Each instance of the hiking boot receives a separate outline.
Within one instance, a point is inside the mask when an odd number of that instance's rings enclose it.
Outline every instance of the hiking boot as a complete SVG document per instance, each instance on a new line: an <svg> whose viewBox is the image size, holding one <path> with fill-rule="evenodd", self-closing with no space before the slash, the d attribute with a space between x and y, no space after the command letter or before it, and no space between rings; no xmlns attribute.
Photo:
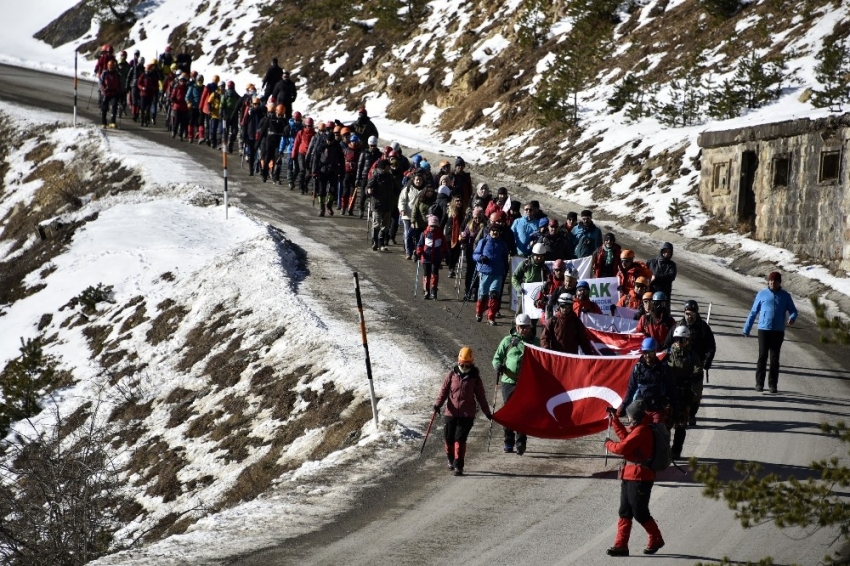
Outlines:
<svg viewBox="0 0 850 566"><path fill-rule="evenodd" d="M353 210L351 209L350 208L347 212L347 213L349 216L353 216Z"/></svg>
<svg viewBox="0 0 850 566"><path fill-rule="evenodd" d="M381 251L388 251L388 247L386 245L382 245L381 247Z"/></svg>
<svg viewBox="0 0 850 566"><path fill-rule="evenodd" d="M643 550L643 554L654 554L660 549L665 546L665 542L663 540L659 540L659 541L649 545Z"/></svg>
<svg viewBox="0 0 850 566"><path fill-rule="evenodd" d="M517 442L516 447L516 451L517 455L521 456L525 453L526 447L524 442Z"/></svg>
<svg viewBox="0 0 850 566"><path fill-rule="evenodd" d="M493 326L495 326L497 321L488 319L488 325Z"/></svg>
<svg viewBox="0 0 850 566"><path fill-rule="evenodd" d="M483 317L480 315L476 315L476 322L481 322Z"/></svg>
<svg viewBox="0 0 850 566"><path fill-rule="evenodd" d="M412 254L406 254L405 259L407 260L411 260L412 258Z"/></svg>
<svg viewBox="0 0 850 566"><path fill-rule="evenodd" d="M454 471L454 476L462 476L464 475L463 470L462 468L456 468Z"/></svg>
<svg viewBox="0 0 850 566"><path fill-rule="evenodd" d="M513 445L505 444L503 449L504 453L511 453L514 451L514 447Z"/></svg>
<svg viewBox="0 0 850 566"><path fill-rule="evenodd" d="M426 291L423 295L423 299L426 300L431 300L432 298L431 293L430 291Z"/></svg>
<svg viewBox="0 0 850 566"><path fill-rule="evenodd" d="M437 299L438 290L437 288L433 288L431 294L432 299L436 301Z"/></svg>
<svg viewBox="0 0 850 566"><path fill-rule="evenodd" d="M324 217L325 215L325 209L321 208L323 209L320 209L319 214L320 217Z"/></svg>
<svg viewBox="0 0 850 566"><path fill-rule="evenodd" d="M688 424L689 426L693 426L692 427L697 425L697 422L695 416L691 416L689 419Z"/></svg>
<svg viewBox="0 0 850 566"><path fill-rule="evenodd" d="M334 214L334 212L332 206L327 208L327 212L329 216L333 216Z"/></svg>
<svg viewBox="0 0 850 566"><path fill-rule="evenodd" d="M615 546L607 549L605 554L612 556L629 556L629 549L626 547L619 547Z"/></svg>
<svg viewBox="0 0 850 566"><path fill-rule="evenodd" d="M379 247L377 243L373 243L372 248L370 248L374 251L378 251L379 249Z"/></svg>
<svg viewBox="0 0 850 566"><path fill-rule="evenodd" d="M763 386L760 386L756 385L755 390L758 392L763 392L764 389Z"/></svg>
<svg viewBox="0 0 850 566"><path fill-rule="evenodd" d="M776 392L778 391L776 386L771 386L769 389L769 393L774 394L778 393Z"/></svg>
<svg viewBox="0 0 850 566"><path fill-rule="evenodd" d="M454 278L456 277L456 273L454 270L450 270L449 274L448 275L449 278Z"/></svg>
<svg viewBox="0 0 850 566"><path fill-rule="evenodd" d="M398 245L395 238L391 238L390 241L392 244L393 245Z"/></svg>

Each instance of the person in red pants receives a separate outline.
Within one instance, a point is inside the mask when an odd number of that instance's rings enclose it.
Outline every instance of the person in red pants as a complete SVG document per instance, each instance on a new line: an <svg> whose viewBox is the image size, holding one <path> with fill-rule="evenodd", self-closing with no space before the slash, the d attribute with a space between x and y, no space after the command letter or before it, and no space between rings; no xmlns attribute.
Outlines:
<svg viewBox="0 0 850 566"><path fill-rule="evenodd" d="M627 407L626 411L632 424L627 429L614 414L614 407L609 409L613 429L620 441L606 440L605 445L609 452L623 456L624 462L620 470L621 490L618 526L614 545L607 550L607 554L613 556L629 556L628 544L633 520L637 521L648 533L648 542L643 554L654 554L665 545L664 541L658 526L649 511L649 502L656 473L645 463L652 458L654 437L650 427L651 419L642 400L637 398Z"/></svg>
<svg viewBox="0 0 850 566"><path fill-rule="evenodd" d="M446 403L444 415L445 450L449 469L453 471L455 476L463 476L467 438L473 425L477 409L476 401L487 418L492 420L492 414L488 404L482 380L478 369L474 364L474 355L471 348L465 346L459 351L457 363L446 375L434 406L434 411L438 413L444 402Z"/></svg>

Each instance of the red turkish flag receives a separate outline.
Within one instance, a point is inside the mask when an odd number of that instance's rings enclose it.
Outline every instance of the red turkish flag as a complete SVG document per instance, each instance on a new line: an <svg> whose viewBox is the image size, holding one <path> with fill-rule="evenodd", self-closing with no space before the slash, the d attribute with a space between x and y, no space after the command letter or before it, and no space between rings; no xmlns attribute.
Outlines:
<svg viewBox="0 0 850 566"><path fill-rule="evenodd" d="M623 356L640 355L641 344L646 335L642 334L610 332L587 327L588 336L591 342L600 354L606 356Z"/></svg>
<svg viewBox="0 0 850 566"><path fill-rule="evenodd" d="M516 388L506 405L494 413L494 420L509 429L539 438L566 439L584 436L607 430L607 406L619 407L627 390L630 373L640 356L584 356L560 353L526 344L520 373Z"/></svg>

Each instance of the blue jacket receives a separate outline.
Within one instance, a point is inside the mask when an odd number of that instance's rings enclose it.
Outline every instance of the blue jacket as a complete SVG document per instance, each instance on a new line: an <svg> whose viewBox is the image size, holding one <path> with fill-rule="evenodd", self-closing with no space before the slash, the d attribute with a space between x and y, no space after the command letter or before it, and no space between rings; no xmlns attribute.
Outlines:
<svg viewBox="0 0 850 566"><path fill-rule="evenodd" d="M602 232L595 224L591 224L590 228L585 228L582 224L578 224L573 228L572 232L575 242L575 257L580 258L592 255L595 250L603 245Z"/></svg>
<svg viewBox="0 0 850 566"><path fill-rule="evenodd" d="M786 323L785 318L786 312L790 314L789 322L795 321L797 317L797 310L790 294L782 288L775 292L768 289L762 289L756 296L751 310L743 328L743 334L748 337L756 317L759 316L758 330L784 331Z"/></svg>
<svg viewBox="0 0 850 566"><path fill-rule="evenodd" d="M473 259L478 265L477 269L480 273L497 275L498 276L505 274L508 259L509 251L507 244L501 238L493 239L489 234L478 242L473 253ZM482 256L487 258L486 264L481 262Z"/></svg>
<svg viewBox="0 0 850 566"><path fill-rule="evenodd" d="M192 108L199 109L201 96L203 91L204 87L193 83L188 86L186 93L186 101L190 104Z"/></svg>
<svg viewBox="0 0 850 566"><path fill-rule="evenodd" d="M281 137L278 150L281 155L285 155L286 157L290 157L293 148L295 136L301 128L297 127L297 123L294 119L290 118L288 122L289 126L289 133L282 136Z"/></svg>
<svg viewBox="0 0 850 566"><path fill-rule="evenodd" d="M510 227L515 236L517 251L518 255L530 256L533 243L535 239L534 237L538 231L538 222L535 220L530 220L525 217L522 217L515 220Z"/></svg>

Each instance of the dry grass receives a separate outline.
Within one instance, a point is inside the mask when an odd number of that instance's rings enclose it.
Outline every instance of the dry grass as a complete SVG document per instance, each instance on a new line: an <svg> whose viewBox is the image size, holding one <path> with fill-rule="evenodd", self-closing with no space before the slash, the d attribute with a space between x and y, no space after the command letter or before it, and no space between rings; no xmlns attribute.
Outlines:
<svg viewBox="0 0 850 566"><path fill-rule="evenodd" d="M132 400L128 400L114 408L108 419L109 423L119 420L125 423L133 421L140 421L146 419L152 413L152 400L142 404L139 404Z"/></svg>
<svg viewBox="0 0 850 566"><path fill-rule="evenodd" d="M147 341L152 345L157 345L164 341L169 340L177 329L185 316L190 312L188 308L178 305L172 299L167 299L157 305L157 309L161 311L159 315L153 320L151 329L149 329L146 335Z"/></svg>
<svg viewBox="0 0 850 566"><path fill-rule="evenodd" d="M141 324L149 320L149 319L146 315L146 306L144 302L138 304L134 312L124 320L119 330L119 335L124 334Z"/></svg>
<svg viewBox="0 0 850 566"><path fill-rule="evenodd" d="M99 355L103 350L105 346L107 338L112 331L111 327L103 325L88 325L83 330L83 334L87 339L89 347L91 351L90 358L93 359Z"/></svg>
<svg viewBox="0 0 850 566"><path fill-rule="evenodd" d="M224 389L234 386L241 379L241 375L251 363L253 356L250 351L240 349L242 341L241 335L230 341L225 350L210 357L205 367L205 373L208 377L210 382Z"/></svg>

